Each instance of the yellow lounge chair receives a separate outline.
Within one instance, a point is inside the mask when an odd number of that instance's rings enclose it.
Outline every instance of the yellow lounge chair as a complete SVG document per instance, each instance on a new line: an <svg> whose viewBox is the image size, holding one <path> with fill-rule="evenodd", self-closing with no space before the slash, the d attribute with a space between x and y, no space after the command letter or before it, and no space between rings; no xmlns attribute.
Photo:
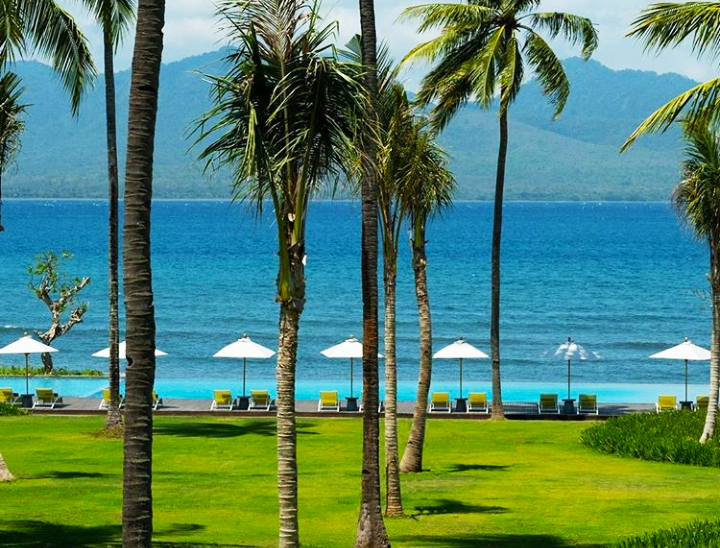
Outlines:
<svg viewBox="0 0 720 548"><path fill-rule="evenodd" d="M157 392L153 389L152 395L153 399L152 404L153 410L157 410L159 407L163 405L163 399L158 396Z"/></svg>
<svg viewBox="0 0 720 548"><path fill-rule="evenodd" d="M472 393L472 392L468 394L467 412L481 412L488 413L489 411L488 402L486 393Z"/></svg>
<svg viewBox="0 0 720 548"><path fill-rule="evenodd" d="M111 399L110 388L106 389L102 389L102 398L98 409L107 409L109 405ZM121 408L123 407L125 403L124 396L119 395L119 403L118 407Z"/></svg>
<svg viewBox="0 0 720 548"><path fill-rule="evenodd" d="M340 412L340 404L337 391L320 391L320 397L318 403L318 411L328 411L330 410Z"/></svg>
<svg viewBox="0 0 720 548"><path fill-rule="evenodd" d="M660 395L656 404L656 412L672 411L677 409L676 396Z"/></svg>
<svg viewBox="0 0 720 548"><path fill-rule="evenodd" d="M707 411L709 406L709 396L696 396L695 410L700 410Z"/></svg>
<svg viewBox="0 0 720 548"><path fill-rule="evenodd" d="M538 405L538 414L548 413L559 414L560 410L558 404L558 394L541 394L540 399Z"/></svg>
<svg viewBox="0 0 720 548"><path fill-rule="evenodd" d="M4 403L12 405L18 405L21 403L21 399L18 393L14 393L10 387L4 387L0 389L0 403Z"/></svg>
<svg viewBox="0 0 720 548"><path fill-rule="evenodd" d="M431 397L430 408L430 412L451 412L450 394L447 392L433 392Z"/></svg>
<svg viewBox="0 0 720 548"><path fill-rule="evenodd" d="M578 401L577 414L594 414L599 415L599 410L597 404L597 396L594 394L579 394Z"/></svg>
<svg viewBox="0 0 720 548"><path fill-rule="evenodd" d="M268 390L251 390L250 395L250 400L249 409L259 409L269 411L273 401L270 397Z"/></svg>
<svg viewBox="0 0 720 548"><path fill-rule="evenodd" d="M234 401L231 394L231 390L213 390L214 398L211 404L211 410L217 410L224 409L232 411L234 407Z"/></svg>
<svg viewBox="0 0 720 548"><path fill-rule="evenodd" d="M36 399L33 404L33 409L37 407L47 407L54 409L56 405L61 405L63 402L62 398L50 388L36 388Z"/></svg>

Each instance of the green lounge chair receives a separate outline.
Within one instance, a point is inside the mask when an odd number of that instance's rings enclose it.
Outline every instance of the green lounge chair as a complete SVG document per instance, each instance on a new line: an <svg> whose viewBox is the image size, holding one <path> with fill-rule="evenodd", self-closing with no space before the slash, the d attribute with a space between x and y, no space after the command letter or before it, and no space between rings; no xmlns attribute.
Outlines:
<svg viewBox="0 0 720 548"><path fill-rule="evenodd" d="M269 411L273 401L270 396L268 390L251 390L250 394L250 398L249 409L257 409Z"/></svg>
<svg viewBox="0 0 720 548"><path fill-rule="evenodd" d="M489 409L487 397L487 393L472 393L472 392L468 394L467 412L479 412L488 413Z"/></svg>
<svg viewBox="0 0 720 548"><path fill-rule="evenodd" d="M594 394L579 394L578 401L577 414L592 414L599 415L599 410L597 404L597 396Z"/></svg>
<svg viewBox="0 0 720 548"><path fill-rule="evenodd" d="M560 410L558 404L558 394L541 394L538 405L538 413L541 414L546 413L559 414Z"/></svg>
<svg viewBox="0 0 720 548"><path fill-rule="evenodd" d="M232 411L234 407L234 401L230 390L213 390L214 398L211 404L211 410L219 410L223 409Z"/></svg>
<svg viewBox="0 0 720 548"><path fill-rule="evenodd" d="M660 395L656 404L656 412L672 411L677 409L676 396Z"/></svg>
<svg viewBox="0 0 720 548"><path fill-rule="evenodd" d="M62 398L50 388L36 388L36 399L33 404L33 409L37 407L47 407L54 409L57 405L61 405L63 402Z"/></svg>
<svg viewBox="0 0 720 548"><path fill-rule="evenodd" d="M318 411L340 411L340 404L337 391L320 391L320 397L318 403Z"/></svg>
<svg viewBox="0 0 720 548"><path fill-rule="evenodd" d="M430 412L451 412L451 408L450 395L448 392L433 392L431 396L430 408Z"/></svg>
<svg viewBox="0 0 720 548"><path fill-rule="evenodd" d="M21 399L18 393L13 392L12 388L4 387L0 389L0 403L4 403L12 405L18 405L21 403Z"/></svg>
<svg viewBox="0 0 720 548"><path fill-rule="evenodd" d="M163 406L163 399L158 396L157 392L153 389L152 396L153 400L152 403L153 410L157 410L159 407Z"/></svg>
<svg viewBox="0 0 720 548"><path fill-rule="evenodd" d="M709 396L696 396L695 410L700 410L707 411L709 406Z"/></svg>
<svg viewBox="0 0 720 548"><path fill-rule="evenodd" d="M98 409L107 409L111 400L110 389L102 389L102 398ZM124 395L119 395L119 403L118 407L123 409L125 402Z"/></svg>

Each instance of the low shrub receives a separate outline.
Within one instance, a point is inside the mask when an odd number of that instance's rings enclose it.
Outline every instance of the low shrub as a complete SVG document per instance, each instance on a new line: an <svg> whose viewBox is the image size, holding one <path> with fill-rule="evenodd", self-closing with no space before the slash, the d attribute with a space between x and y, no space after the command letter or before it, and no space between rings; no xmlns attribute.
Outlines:
<svg viewBox="0 0 720 548"><path fill-rule="evenodd" d="M585 445L606 453L647 460L714 467L720 466L720 445L716 437L703 445L698 442L703 430L706 413L701 412L675 411L675 412L633 414L611 419L604 423L590 427L581 433L581 442Z"/></svg>
<svg viewBox="0 0 720 548"><path fill-rule="evenodd" d="M671 547L694 548L720 548L720 520L696 521L689 524L625 539L612 545L613 548L666 548Z"/></svg>
<svg viewBox="0 0 720 548"><path fill-rule="evenodd" d="M15 416L27 414L27 410L12 405L7 403L0 402L0 416Z"/></svg>
<svg viewBox="0 0 720 548"><path fill-rule="evenodd" d="M99 377L107 375L99 370L92 369L72 370L65 367L54 368L52 375L50 376L82 376ZM0 376L25 376L25 368L20 366L5 366L0 368ZM31 376L47 376L42 367L30 367L27 373Z"/></svg>

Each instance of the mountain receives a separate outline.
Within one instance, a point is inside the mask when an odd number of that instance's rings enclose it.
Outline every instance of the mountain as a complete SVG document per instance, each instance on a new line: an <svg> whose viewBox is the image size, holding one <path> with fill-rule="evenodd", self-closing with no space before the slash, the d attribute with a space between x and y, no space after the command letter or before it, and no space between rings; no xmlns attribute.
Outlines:
<svg viewBox="0 0 720 548"><path fill-rule="evenodd" d="M506 191L506 199L537 200L666 200L678 179L681 148L678 131L672 130L665 135L641 138L629 151L621 155L618 148L643 119L660 105L693 85L693 81L679 75L637 71L614 71L596 62L571 58L564 62L571 84L570 98L560 120L553 121L553 111L535 82L527 83L510 111L510 136ZM106 197L106 176L104 96L102 78L84 100L77 120L70 116L69 100L62 91L58 78L43 63L23 62L16 66L26 89L23 101L30 104L17 165L6 173L3 182L5 197ZM226 172L211 177L203 174L203 166L196 159L201 146L193 146L192 123L210 106L209 87L201 73L222 73L221 50L162 65L156 148L154 197L163 198L228 198L232 193ZM458 199L491 199L493 195L498 136L496 111L486 112L471 104L459 112L439 140L451 156L451 167L459 182ZM125 71L116 74L120 158L122 166L126 141L125 130L130 73Z"/></svg>

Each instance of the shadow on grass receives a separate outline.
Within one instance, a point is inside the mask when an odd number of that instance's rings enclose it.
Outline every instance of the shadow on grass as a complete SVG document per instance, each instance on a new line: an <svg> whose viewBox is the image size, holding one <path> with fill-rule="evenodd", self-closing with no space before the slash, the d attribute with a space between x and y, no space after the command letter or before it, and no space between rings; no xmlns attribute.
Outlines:
<svg viewBox="0 0 720 548"><path fill-rule="evenodd" d="M499 514L508 512L507 508L496 506L487 506L467 504L459 500L445 499L440 499L431 505L425 506L416 506L415 516L434 515L465 514L477 513L478 514Z"/></svg>
<svg viewBox="0 0 720 548"><path fill-rule="evenodd" d="M119 474L99 473L76 471L51 471L41 474L32 476L32 479L51 479L66 480L88 478L116 478L120 477Z"/></svg>
<svg viewBox="0 0 720 548"><path fill-rule="evenodd" d="M450 467L449 472L457 472L480 471L505 471L511 467L508 465L494 465L472 464L455 464Z"/></svg>
<svg viewBox="0 0 720 548"><path fill-rule="evenodd" d="M410 543L413 547L422 548L440 547L445 548L571 548L606 548L606 545L592 544L572 544L561 538L549 535L495 535L467 534L469 535L433 536L412 535L396 537L392 540L403 543Z"/></svg>
<svg viewBox="0 0 720 548"><path fill-rule="evenodd" d="M66 547L81 548L111 543L119 543L121 536L121 525L113 525L86 527L53 523L36 520L15 520L13 521L0 521L0 545L13 545L47 547Z"/></svg>
<svg viewBox="0 0 720 548"><path fill-rule="evenodd" d="M174 535L191 533L201 531L207 528L205 525L189 523L175 523L163 529L155 529L154 532L158 535L172 536Z"/></svg>
<svg viewBox="0 0 720 548"><path fill-rule="evenodd" d="M270 437L276 436L276 426L275 421L261 420L259 421L244 421L236 423L230 422L181 422L177 421L160 423L154 426L154 435L161 435L182 437L231 438L252 435ZM298 423L295 428L298 435L319 435L316 431L309 430L313 425Z"/></svg>

